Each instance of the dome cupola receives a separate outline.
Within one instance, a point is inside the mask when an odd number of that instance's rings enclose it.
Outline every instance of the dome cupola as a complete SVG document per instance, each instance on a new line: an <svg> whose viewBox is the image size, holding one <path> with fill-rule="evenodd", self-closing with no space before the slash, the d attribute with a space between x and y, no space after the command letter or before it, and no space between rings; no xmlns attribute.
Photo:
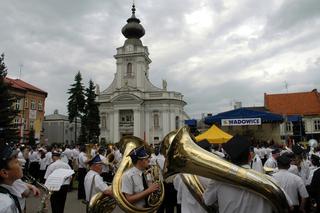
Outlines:
<svg viewBox="0 0 320 213"><path fill-rule="evenodd" d="M140 23L140 21L139 19L135 17L135 6L133 3L132 8L132 16L127 20L127 24L122 28L122 33L126 38L131 39L139 39L144 36L145 32L145 31L143 27Z"/></svg>

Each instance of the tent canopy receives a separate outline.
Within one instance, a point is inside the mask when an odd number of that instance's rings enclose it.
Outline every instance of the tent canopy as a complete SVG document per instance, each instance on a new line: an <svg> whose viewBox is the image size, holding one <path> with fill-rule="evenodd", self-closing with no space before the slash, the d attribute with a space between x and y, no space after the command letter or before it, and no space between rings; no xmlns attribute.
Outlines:
<svg viewBox="0 0 320 213"><path fill-rule="evenodd" d="M205 123L209 125L216 123L221 123L221 119L225 119L250 118L261 118L262 123L282 122L284 120L283 119L282 115L276 114L270 112L253 110L248 108L238 108L240 109L236 109L218 114L213 116L209 116L205 118Z"/></svg>
<svg viewBox="0 0 320 213"><path fill-rule="evenodd" d="M216 125L212 125L207 131L195 137L197 142L204 140L206 140L211 143L215 144L224 143L228 141L228 140L232 138L232 136L218 128Z"/></svg>

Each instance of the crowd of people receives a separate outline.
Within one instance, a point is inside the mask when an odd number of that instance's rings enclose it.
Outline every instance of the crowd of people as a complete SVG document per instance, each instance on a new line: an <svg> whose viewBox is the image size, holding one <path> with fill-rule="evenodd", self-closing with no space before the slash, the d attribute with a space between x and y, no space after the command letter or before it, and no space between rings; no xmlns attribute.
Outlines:
<svg viewBox="0 0 320 213"><path fill-rule="evenodd" d="M3 142L0 148L0 201L7 205L0 205L0 212L26 212L26 198L31 195L39 196L40 190L34 185L26 181L25 177L30 177L43 184L53 172L59 169L74 170L74 174L64 179L58 191L54 191L50 198L52 212L62 213L64 209L68 192L72 190L76 180L78 193L78 200L88 205L89 201L98 191L108 196L113 196L111 187L114 175L122 158L122 154L116 146L110 146L106 147L95 145L88 151L84 145L71 147L67 145L63 147L53 146L10 146ZM212 145L208 143L196 143L204 149L223 159L227 160L238 166L269 175L279 187L283 190L290 208L290 212L320 212L320 152L317 148L305 149L298 144L290 146L281 146L274 143L266 144L253 143L245 138L239 139L240 135L221 145ZM209 211L202 204L210 206L213 212L227 213L236 212L244 213L251 212L272 212L272 205L264 198L247 190L215 180L198 176L200 182L204 189L201 203L192 195L181 174L177 174L163 180L165 192L164 200L157 212L165 212L205 212ZM149 195L159 190L160 186L159 182L153 182L145 171L152 165L157 165L163 171L166 158L160 152L160 148L156 147L151 152L149 148L142 146L133 150L129 155L133 164L131 168L125 171L122 177L120 189L128 202L138 207L148 207L147 199ZM122 211L117 207L117 212Z"/></svg>

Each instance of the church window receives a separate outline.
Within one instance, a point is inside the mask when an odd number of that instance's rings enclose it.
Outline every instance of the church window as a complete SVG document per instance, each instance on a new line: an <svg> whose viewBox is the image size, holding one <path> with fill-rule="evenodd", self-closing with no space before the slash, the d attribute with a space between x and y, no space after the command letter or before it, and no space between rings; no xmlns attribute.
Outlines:
<svg viewBox="0 0 320 213"><path fill-rule="evenodd" d="M107 118L106 120L106 116L107 115L103 114L101 116L101 128L106 128L107 127L106 122Z"/></svg>
<svg viewBox="0 0 320 213"><path fill-rule="evenodd" d="M133 76L132 71L132 65L133 64L129 63L127 65L127 77L132 77Z"/></svg>
<svg viewBox="0 0 320 213"><path fill-rule="evenodd" d="M178 129L179 127L179 116L176 116L175 121L175 128Z"/></svg>

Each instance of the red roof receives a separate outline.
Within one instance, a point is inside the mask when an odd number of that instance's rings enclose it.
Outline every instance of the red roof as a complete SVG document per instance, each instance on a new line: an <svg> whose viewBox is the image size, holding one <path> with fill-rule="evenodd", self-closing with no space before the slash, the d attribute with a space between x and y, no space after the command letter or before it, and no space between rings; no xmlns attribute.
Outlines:
<svg viewBox="0 0 320 213"><path fill-rule="evenodd" d="M13 79L6 77L6 81L11 83L11 85L10 86L14 88L25 90L29 90L40 93L45 94L43 95L47 96L47 92L44 91L26 82L21 80L22 79Z"/></svg>
<svg viewBox="0 0 320 213"><path fill-rule="evenodd" d="M291 93L281 94L264 94L264 103L266 108L272 112L280 114L291 115L320 115L320 93L315 89L310 92Z"/></svg>

